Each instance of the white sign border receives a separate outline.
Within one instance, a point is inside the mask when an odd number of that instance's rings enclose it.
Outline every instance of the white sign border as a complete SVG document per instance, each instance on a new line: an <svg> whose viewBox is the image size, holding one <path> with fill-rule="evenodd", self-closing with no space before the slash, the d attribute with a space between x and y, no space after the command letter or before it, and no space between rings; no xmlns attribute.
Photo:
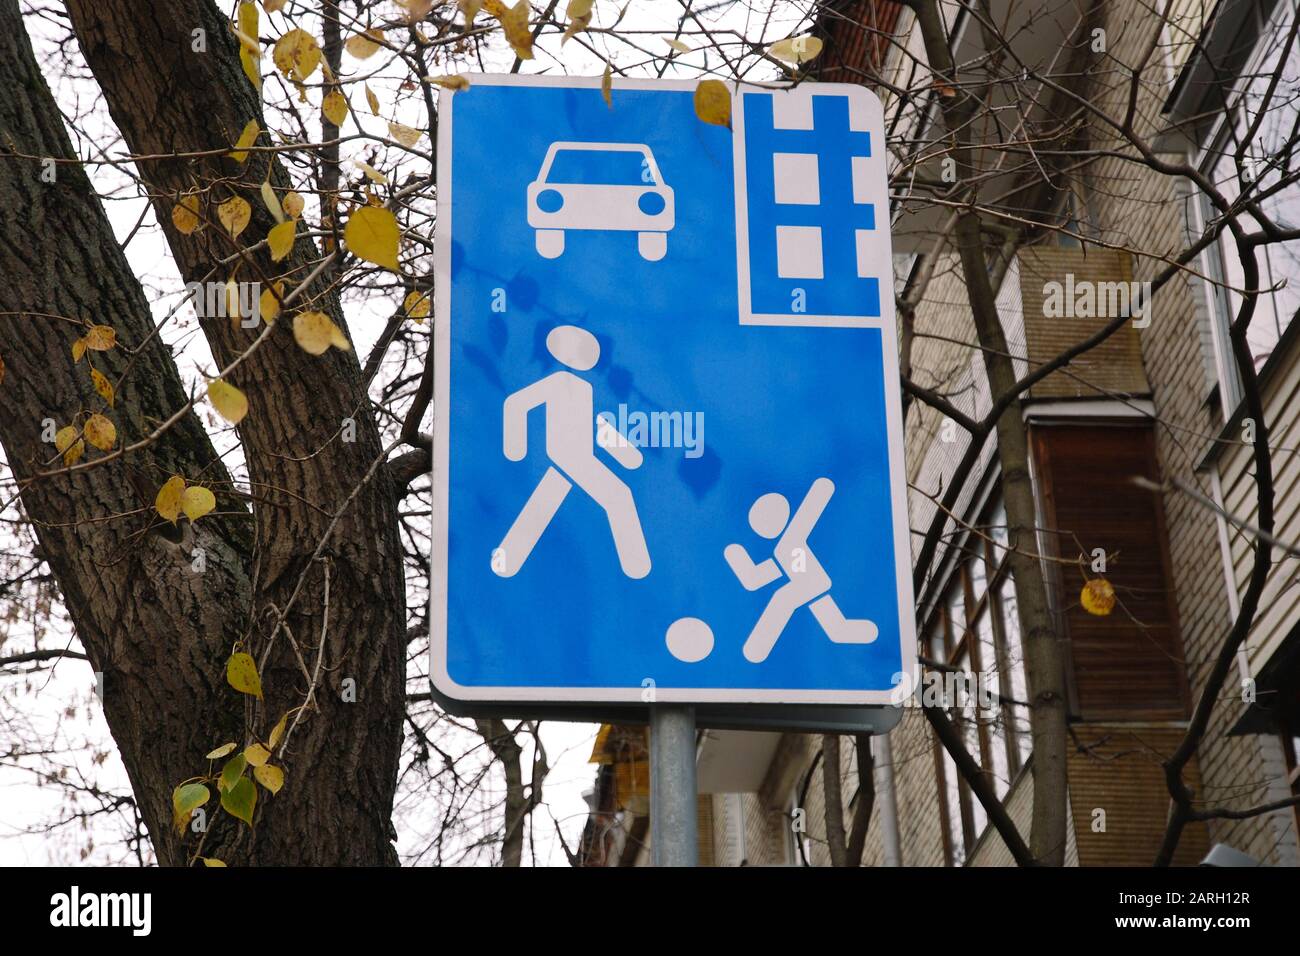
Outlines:
<svg viewBox="0 0 1300 956"><path fill-rule="evenodd" d="M881 318L853 324L878 326L881 332L894 536L902 671L896 674L896 686L887 690L742 689L627 686L623 687L493 687L460 685L448 673L447 621L449 589L447 576L450 448L449 443L450 406L452 181L451 166L454 101L458 95L472 95L474 86L521 86L601 89L601 77L575 77L465 74L471 85L465 92L441 89L439 99L435 243L435 311L432 334L434 353L434 405L430 611L430 677L437 689L450 698L472 702L526 702L717 703L899 705L917 687L918 667L911 574L910 528L907 504L897 339L892 282L881 284ZM698 80L614 79L612 89L695 90ZM878 99L866 88L849 84L817 84L817 93L870 97L873 116L884 115ZM733 110L743 92L772 92L784 87L731 83ZM888 224L888 202L877 210L877 224ZM872 146L883 151L884 141ZM885 250L890 249L885 229Z"/></svg>

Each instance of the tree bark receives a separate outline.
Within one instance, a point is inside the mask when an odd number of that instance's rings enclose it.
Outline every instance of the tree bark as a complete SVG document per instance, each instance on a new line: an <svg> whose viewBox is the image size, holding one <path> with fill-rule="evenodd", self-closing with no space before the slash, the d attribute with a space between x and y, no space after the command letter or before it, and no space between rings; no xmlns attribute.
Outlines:
<svg viewBox="0 0 1300 956"><path fill-rule="evenodd" d="M115 422L119 446L141 440L185 405L187 397L167 348L156 335L148 303L114 236L106 215L81 166L9 156L0 163L0 350L7 367L0 408L0 436L44 555L61 587L68 612L95 671L102 673L103 708L161 863L182 863L186 857L170 833L172 787L204 768L203 754L242 731L242 709L225 683L222 666L231 646L245 631L252 590L248 569L252 525L241 504L226 494L230 479L194 412L189 412L140 454L49 477L40 474L62 469L45 420L67 426L80 412L103 412ZM38 67L15 0L0 0L0 140L7 151L59 160L77 159ZM213 483L221 511L194 525L191 547L182 547L158 532L160 519L136 486L159 487L173 473ZM73 319L113 325L120 347L73 361L71 343L86 330ZM108 410L92 389L87 366L90 362L119 386L114 409ZM193 571L194 547L204 550L205 571ZM89 460L103 456L87 446Z"/></svg>
<svg viewBox="0 0 1300 956"><path fill-rule="evenodd" d="M822 735L824 805L827 841L832 867L857 867L861 865L875 796L873 772L874 762L871 750L869 734L856 734L854 740L858 764L859 793L847 834L843 814L842 781L842 765L839 735Z"/></svg>
<svg viewBox="0 0 1300 956"><path fill-rule="evenodd" d="M857 757L859 792L850 827L847 849L847 865L853 867L861 865L875 799L874 772L874 757L871 747L871 734L857 734L854 738Z"/></svg>
<svg viewBox="0 0 1300 956"><path fill-rule="evenodd" d="M323 227L332 230L336 236L340 234L337 209L337 195L340 183L340 152L337 140L341 129L322 113L321 118L321 148L318 155L319 170L318 175ZM338 3L333 0L321 0L320 9L322 28L322 57L332 76L337 78L341 67L343 47ZM326 276L332 278L337 273L336 262L326 272ZM365 381L369 381L370 376L366 376Z"/></svg>
<svg viewBox="0 0 1300 956"><path fill-rule="evenodd" d="M822 756L825 823L828 847L833 867L847 867L847 841L843 817L842 783L839 735L827 734L822 736Z"/></svg>
<svg viewBox="0 0 1300 956"><path fill-rule="evenodd" d="M323 639L319 684L282 760L288 782L274 798L261 792L255 829L225 823L206 834L203 853L233 864L395 864L390 820L402 731L405 630L403 574L393 491L386 469L373 467L383 451L354 353L334 350L315 358L300 350L283 320L230 378L249 398L251 410L239 427L255 500L250 534L217 563L230 579L219 594L211 582L180 630L185 605L155 570L131 586L139 590L104 605L104 628L137 616L130 645L118 650L90 626L97 608L82 606L81 593L98 591L105 570L83 558L85 527L69 529L46 547L93 661L140 671L124 714L108 712L161 863L184 863L188 854L169 828L171 788L208 767L202 753L226 740L264 739L281 714L304 703L309 683L286 634L272 626L281 612L303 655L312 664ZM125 0L68 3L74 30L131 152L158 156L137 165L185 281L261 280L288 271L300 282L319 255L312 242L301 238L287 261L273 265L264 251L238 259L238 272L219 263L237 248L216 224L184 237L171 223L170 210L181 192L202 188L204 218L215 221L215 206L232 195L243 195L254 212L242 243L263 237L274 222L258 195L264 178L282 192L290 183L278 163L254 152L242 166L229 157L183 157L176 154L230 147L250 118L262 122L258 95L243 73L228 21L209 0L190 0L143 9ZM62 240L81 244L58 257L63 264L89 262L92 273L87 302L68 301L61 289L39 289L24 310L126 316L93 287L126 269L95 279L96 260L121 256L105 223L97 233L68 228ZM171 470L197 474L214 457L196 424L149 451L151 480ZM245 718L245 701L225 684L224 662L240 639L262 666L265 700ZM159 368L136 366L129 382L154 394L141 419L184 404L174 367L159 357ZM217 318L200 323L218 363L223 366L245 352L260 330ZM34 461L28 423L14 423L15 410L6 408L0 424L13 462ZM70 377L47 376L45 404L75 411L77 390ZM146 341L147 308L136 288L133 325L119 327L119 336L133 345ZM96 501L95 515L150 505L114 488ZM46 337L41 354L19 359L11 374L30 373L69 345ZM176 705L154 720L151 687L175 680ZM335 297L317 285L311 304L346 329ZM64 490L64 500L48 507L46 520L68 520L84 497ZM5 0L8 44L22 34L13 0ZM32 63L29 68L46 100L37 111L46 123L58 114ZM163 456L184 434L192 454ZM34 96L32 81L7 86L11 95ZM205 31L206 53L191 48L195 29ZM209 536L225 526L203 519ZM106 481L95 468L82 482ZM108 522L94 534L117 534Z"/></svg>

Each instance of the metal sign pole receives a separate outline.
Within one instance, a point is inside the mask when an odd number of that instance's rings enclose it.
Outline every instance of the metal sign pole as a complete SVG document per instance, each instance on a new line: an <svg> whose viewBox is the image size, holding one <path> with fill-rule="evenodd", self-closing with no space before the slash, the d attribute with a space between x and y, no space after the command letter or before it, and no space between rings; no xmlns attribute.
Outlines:
<svg viewBox="0 0 1300 956"><path fill-rule="evenodd" d="M695 710L693 706L653 704L650 709L651 791L650 800L652 861L655 867L695 867L698 862Z"/></svg>

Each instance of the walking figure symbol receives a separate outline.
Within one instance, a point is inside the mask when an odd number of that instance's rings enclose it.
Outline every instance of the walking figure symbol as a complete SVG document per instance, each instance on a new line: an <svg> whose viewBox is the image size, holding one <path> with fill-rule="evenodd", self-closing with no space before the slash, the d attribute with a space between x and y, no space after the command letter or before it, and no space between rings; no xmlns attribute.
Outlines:
<svg viewBox="0 0 1300 956"><path fill-rule="evenodd" d="M754 592L785 575L789 580L774 592L743 646L743 654L749 662L760 663L766 659L796 610L807 605L831 641L846 644L872 643L878 636L878 626L868 619L846 619L830 593L832 579L808 547L808 538L834 492L834 485L827 477L816 478L791 520L789 501L778 493L765 494L755 501L749 512L749 525L760 537L777 540L772 557L755 564L742 544L730 544L724 550L724 558L745 589Z"/></svg>
<svg viewBox="0 0 1300 956"><path fill-rule="evenodd" d="M540 406L545 408L546 454L551 463L493 555L492 568L500 577L512 577L520 570L575 483L600 506L606 514L622 571L628 578L641 579L650 573L651 561L634 500L629 487L595 455L593 433L593 390L590 383L567 370L560 370L509 395L503 405L503 452L510 461L521 461L527 454L527 422L529 411ZM559 326L548 333L546 344L551 356L569 368L584 372L595 366L601 352L594 335L576 326ZM641 466L644 457L633 443L611 439L599 443L621 467L632 470ZM598 427L605 431L615 426L603 415Z"/></svg>

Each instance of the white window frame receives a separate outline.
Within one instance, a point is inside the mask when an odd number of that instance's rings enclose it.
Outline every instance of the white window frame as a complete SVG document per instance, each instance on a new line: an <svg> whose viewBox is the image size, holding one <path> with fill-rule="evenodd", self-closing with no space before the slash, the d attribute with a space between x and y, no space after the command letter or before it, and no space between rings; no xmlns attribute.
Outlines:
<svg viewBox="0 0 1300 956"><path fill-rule="evenodd" d="M1227 280L1221 238L1200 254L1203 271L1214 282L1205 283L1214 359L1220 394L1221 411L1224 421L1229 420L1245 396L1231 347L1229 329L1233 317L1230 296L1222 284ZM1272 29L1280 21L1300 15L1300 0L1279 0L1265 21L1257 6L1250 11L1256 19L1257 32L1252 50L1237 78L1254 75L1272 51L1277 32ZM1190 158L1194 166L1205 174L1220 157L1226 131L1233 118L1230 112L1224 112L1215 121L1199 147ZM1207 198L1198 189L1189 205L1199 235L1213 212ZM1240 98L1239 94L1231 105L1234 111Z"/></svg>

